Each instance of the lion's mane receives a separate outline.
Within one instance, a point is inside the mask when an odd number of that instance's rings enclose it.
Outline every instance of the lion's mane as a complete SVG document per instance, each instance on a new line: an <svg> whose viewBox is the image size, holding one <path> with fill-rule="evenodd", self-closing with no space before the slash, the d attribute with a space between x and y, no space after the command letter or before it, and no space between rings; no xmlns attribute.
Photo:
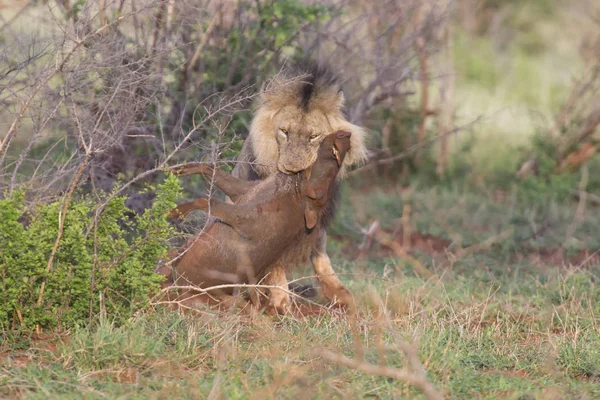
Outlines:
<svg viewBox="0 0 600 400"><path fill-rule="evenodd" d="M344 176L349 166L363 162L366 157L365 132L363 128L349 122L344 115L344 96L337 77L329 68L321 64L309 62L304 62L293 67L284 69L268 82L263 88L258 100L258 105L251 124L249 135L253 157L255 163L254 169L263 177L276 172L276 168L273 163L278 159L278 145L275 137L277 128L274 124L274 117L284 107L292 105L297 108L297 115L305 115L312 112L320 112L324 114L329 126L314 127L320 131L334 132L340 130L352 132L351 143L351 148L344 161L343 167L340 171L340 176Z"/></svg>

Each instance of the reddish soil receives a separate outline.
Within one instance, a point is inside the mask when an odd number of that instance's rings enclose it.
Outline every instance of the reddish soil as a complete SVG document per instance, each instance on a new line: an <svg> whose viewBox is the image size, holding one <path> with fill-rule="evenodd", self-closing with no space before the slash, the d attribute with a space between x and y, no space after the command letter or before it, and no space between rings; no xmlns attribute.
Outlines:
<svg viewBox="0 0 600 400"><path fill-rule="evenodd" d="M19 349L17 350L4 347L5 348L0 347L0 365L7 364L10 356L10 364L20 367L24 366L38 358L35 353L55 353L59 345L68 339L63 336L55 334L40 334L35 334L30 338L31 344L28 349Z"/></svg>
<svg viewBox="0 0 600 400"><path fill-rule="evenodd" d="M600 264L600 251L593 251L584 249L568 255L564 248L546 248L544 249L535 249L515 254L514 259L517 261L527 260L536 265L575 266L579 266L583 267ZM451 246L452 242L444 238L437 236L415 232L411 233L409 246L405 246L403 242L403 234L401 228L394 232L389 229L384 230L388 235L393 236L395 242L403 246L409 254L414 254L414 250L418 250L426 253L435 258L447 259L446 250ZM379 245L373 240L361 249L358 247L356 242L340 237L333 237L344 244L342 253L350 259L363 259L367 256L377 258L394 257L395 253L390 249L384 246ZM456 251L451 250L452 254Z"/></svg>
<svg viewBox="0 0 600 400"><path fill-rule="evenodd" d="M534 264L555 265L580 266L585 267L600 264L600 252L595 252L587 250L579 250L573 255L567 256L566 251L562 248L549 248L545 249L533 250L525 254L517 254L517 259L527 259Z"/></svg>
<svg viewBox="0 0 600 400"><path fill-rule="evenodd" d="M450 246L452 242L443 238L427 234L423 234L419 232L413 232L410 237L410 246L408 250L409 253L417 249L433 256L445 256L446 250ZM373 243L366 248L360 249L355 242L339 237L333 237L337 240L345 243L343 249L343 254L352 259L358 258L361 259L368 255L373 255L377 257L386 257L395 256L395 253L389 248ZM406 248L403 242L403 234L401 228L394 234L394 241ZM388 234L392 235L394 233L390 230L383 230Z"/></svg>

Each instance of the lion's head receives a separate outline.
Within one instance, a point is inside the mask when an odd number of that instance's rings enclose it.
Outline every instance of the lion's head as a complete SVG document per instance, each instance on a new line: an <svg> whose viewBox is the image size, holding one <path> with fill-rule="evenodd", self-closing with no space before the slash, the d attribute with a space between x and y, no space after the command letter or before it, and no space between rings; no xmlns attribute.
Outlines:
<svg viewBox="0 0 600 400"><path fill-rule="evenodd" d="M343 175L347 167L363 160L366 153L363 129L348 122L343 115L344 97L336 77L327 69L319 65L310 65L287 70L274 77L262 90L258 107L252 122L249 134L256 163L255 170L262 176L270 175L276 172L293 173L304 170L315 162L321 141L329 134L338 131L348 131L352 133L351 146L339 175Z"/></svg>

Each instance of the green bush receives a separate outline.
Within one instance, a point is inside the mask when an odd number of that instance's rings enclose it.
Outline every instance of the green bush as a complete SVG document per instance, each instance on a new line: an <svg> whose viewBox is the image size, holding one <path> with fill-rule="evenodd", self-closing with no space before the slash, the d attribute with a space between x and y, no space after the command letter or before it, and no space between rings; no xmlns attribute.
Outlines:
<svg viewBox="0 0 600 400"><path fill-rule="evenodd" d="M37 204L29 214L25 205L25 191L19 191L11 198L0 199L0 326L4 331L19 328L28 330L38 326L44 328L67 328L84 323L102 310L117 323L128 319L137 310L147 304L151 296L158 288L162 277L154 273L154 268L168 250L168 240L175 233L166 219L166 212L174 206L180 190L177 178L170 174L156 189L156 198L152 207L128 220L125 216L132 212L125 205L125 197L116 197L110 201L93 226L95 203L86 197L71 200L66 215L61 215L63 199L47 204ZM63 233L50 269L46 269L58 234L59 218L65 218ZM40 302L40 292L45 285Z"/></svg>
<svg viewBox="0 0 600 400"><path fill-rule="evenodd" d="M579 171L575 173L568 172L558 173L556 166L556 161L558 157L557 149L555 144L542 134L536 134L531 141L537 164L537 169L536 174L527 177L520 181L518 185L521 197L526 201L533 203L550 199L558 201L565 201L569 199L577 189L578 184L581 178L581 174Z"/></svg>

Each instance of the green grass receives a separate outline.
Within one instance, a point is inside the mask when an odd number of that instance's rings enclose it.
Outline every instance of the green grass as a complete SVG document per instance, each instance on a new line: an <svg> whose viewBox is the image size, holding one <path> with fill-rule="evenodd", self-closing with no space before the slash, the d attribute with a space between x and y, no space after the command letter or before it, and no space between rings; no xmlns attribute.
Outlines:
<svg viewBox="0 0 600 400"><path fill-rule="evenodd" d="M598 287L600 264L573 264L567 253L561 262L532 257L542 249L558 248L573 217L574 205L549 202L543 206L525 204L508 196L505 203L494 202L489 195L457 186L437 189L415 188L410 196L376 190L366 191L348 187L332 232L329 249L341 278L355 295L360 307L361 343L367 361L378 364L378 320L373 312L376 303L384 306L390 316L381 336L386 346L385 364L401 370L408 363L396 345L397 336L414 343L429 379L447 398L528 399L569 398L597 398L600 394L600 291ZM148 310L121 328L100 320L91 327L82 327L55 338L5 337L0 352L0 397L53 398L253 398L424 398L418 389L392 379L366 374L323 360L318 351L326 348L356 358L355 345L346 318L338 314L301 318L290 316L274 318L207 311L200 316L185 316L162 309ZM358 232L341 232L377 219L390 234L397 227L405 200L412 205L411 222L417 232L452 243L446 252L431 252L415 244L413 254L442 279L438 282L417 277L411 265L375 243L365 260L356 260L356 249L362 237ZM591 209L574 235L588 249L598 248L599 214ZM479 243L511 227L514 233L499 243L462 257L457 250ZM549 219L553 224L535 239L530 239L532 226Z"/></svg>

